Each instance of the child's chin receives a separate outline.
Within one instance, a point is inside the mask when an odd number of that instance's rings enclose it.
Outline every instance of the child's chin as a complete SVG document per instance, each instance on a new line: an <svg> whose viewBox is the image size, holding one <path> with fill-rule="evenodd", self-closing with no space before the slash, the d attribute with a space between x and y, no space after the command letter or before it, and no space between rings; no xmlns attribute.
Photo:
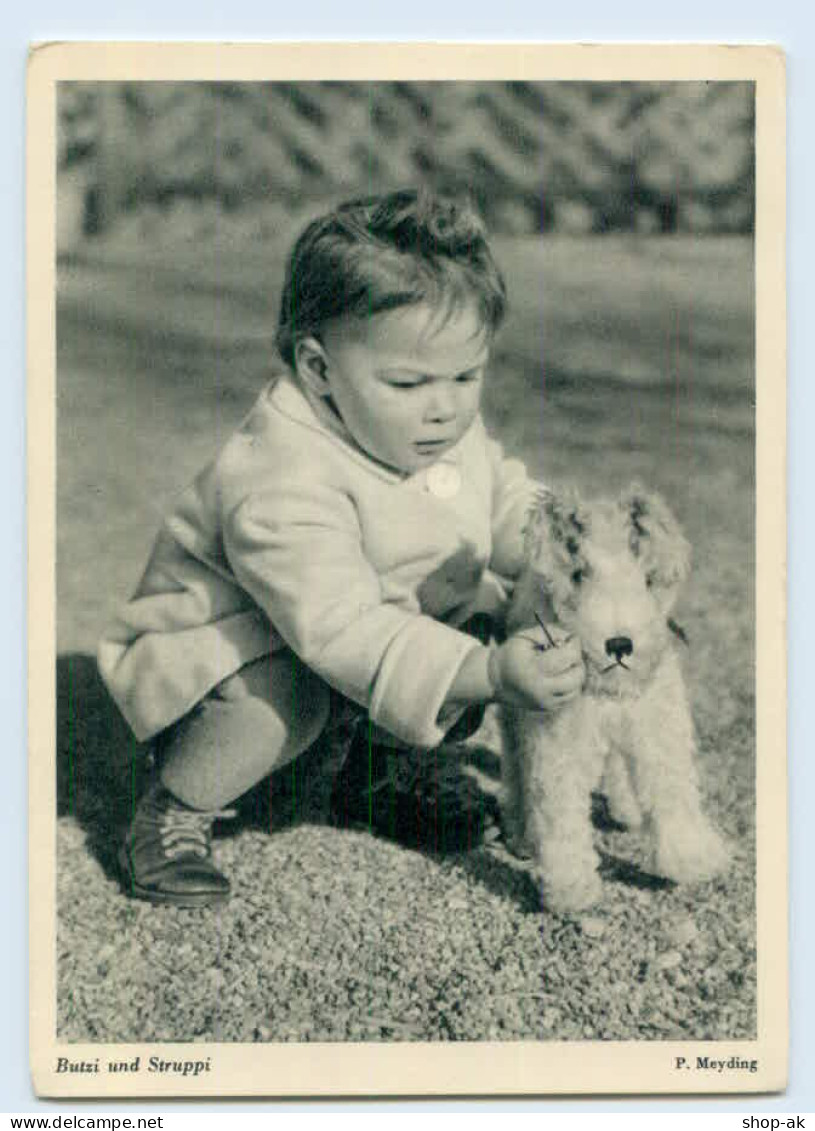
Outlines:
<svg viewBox="0 0 815 1131"><path fill-rule="evenodd" d="M438 460L443 453L444 449L437 449L432 451L428 450L420 450L412 453L399 460L396 466L405 473L413 473L421 471L431 466Z"/></svg>
<svg viewBox="0 0 815 1131"><path fill-rule="evenodd" d="M362 448L368 457L388 470L401 475L411 474L427 466L429 461L424 461L412 456L403 456L391 453L380 453L368 448Z"/></svg>

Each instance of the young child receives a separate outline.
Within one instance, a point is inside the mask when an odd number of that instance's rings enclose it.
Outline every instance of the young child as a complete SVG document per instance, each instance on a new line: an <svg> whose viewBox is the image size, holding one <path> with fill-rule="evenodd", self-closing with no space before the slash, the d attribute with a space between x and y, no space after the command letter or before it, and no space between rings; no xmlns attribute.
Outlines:
<svg viewBox="0 0 815 1131"><path fill-rule="evenodd" d="M584 674L577 641L559 639L557 648L538 650L532 633L490 647L469 631L479 615L499 616L521 562L524 521L535 485L486 433L478 411L492 341L505 313L505 288L478 215L464 202L409 191L345 204L309 226L293 248L283 289L276 343L285 365L215 460L180 497L160 530L138 590L99 644L100 673L138 740L153 740L160 767L158 781L139 801L119 855L127 888L134 896L189 907L225 900L230 885L211 860L211 823L230 802L309 747L338 712L357 711L384 744L432 748L472 709L496 700L551 710L579 692Z"/></svg>

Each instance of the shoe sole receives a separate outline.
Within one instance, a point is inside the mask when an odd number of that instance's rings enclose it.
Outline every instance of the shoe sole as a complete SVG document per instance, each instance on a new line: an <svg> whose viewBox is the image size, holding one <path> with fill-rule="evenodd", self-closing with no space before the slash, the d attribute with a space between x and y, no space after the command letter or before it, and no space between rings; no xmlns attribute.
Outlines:
<svg viewBox="0 0 815 1131"><path fill-rule="evenodd" d="M228 901L231 893L228 889L220 893L215 892L182 894L162 892L156 889L142 886L135 882L130 871L129 859L125 850L121 849L118 854L118 862L121 873L121 881L125 893L133 898L156 904L169 905L185 908L197 908L222 904Z"/></svg>

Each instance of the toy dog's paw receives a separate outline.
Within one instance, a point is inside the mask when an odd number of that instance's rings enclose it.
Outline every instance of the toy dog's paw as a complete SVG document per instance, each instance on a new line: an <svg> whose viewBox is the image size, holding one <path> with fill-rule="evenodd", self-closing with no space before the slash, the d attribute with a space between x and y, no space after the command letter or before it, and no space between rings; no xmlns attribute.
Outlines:
<svg viewBox="0 0 815 1131"><path fill-rule="evenodd" d="M656 852L655 869L659 875L679 883L701 882L713 879L726 871L730 862L730 852L726 843L715 830L706 824L694 825L688 824L671 831L669 836L665 831L659 836Z"/></svg>
<svg viewBox="0 0 815 1131"><path fill-rule="evenodd" d="M563 882L562 877L555 881L544 879L542 883L543 902L549 910L560 913L574 913L587 910L601 901L603 896L603 885L596 871L571 880L568 884Z"/></svg>

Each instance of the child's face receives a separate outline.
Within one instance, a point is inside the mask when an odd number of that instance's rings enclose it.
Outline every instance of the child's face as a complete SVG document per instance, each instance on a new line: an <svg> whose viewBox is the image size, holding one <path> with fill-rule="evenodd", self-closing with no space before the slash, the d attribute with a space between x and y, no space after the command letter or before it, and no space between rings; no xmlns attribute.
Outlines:
<svg viewBox="0 0 815 1131"><path fill-rule="evenodd" d="M323 394L329 395L352 437L361 448L384 464L405 473L413 473L433 463L461 439L478 413L485 369L489 353L490 337L476 311L465 305L440 326L437 310L423 304L374 315L364 323L339 318L324 326L316 346Z"/></svg>

